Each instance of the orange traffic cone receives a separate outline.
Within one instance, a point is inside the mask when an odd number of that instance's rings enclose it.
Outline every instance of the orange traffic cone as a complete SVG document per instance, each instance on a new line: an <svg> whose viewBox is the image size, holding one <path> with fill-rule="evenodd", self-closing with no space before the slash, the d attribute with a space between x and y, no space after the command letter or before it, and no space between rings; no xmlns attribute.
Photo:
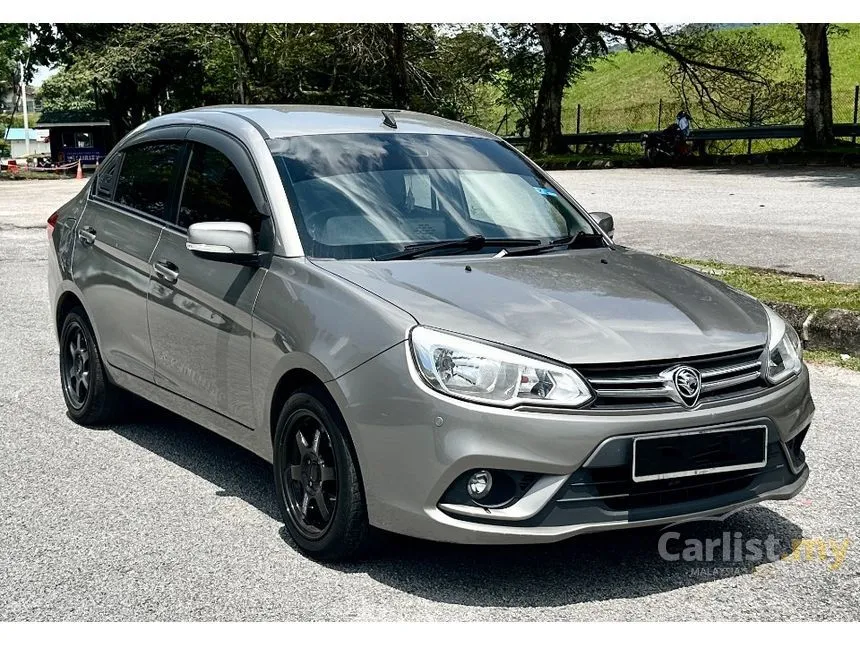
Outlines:
<svg viewBox="0 0 860 645"><path fill-rule="evenodd" d="M77 166L76 179L81 179L85 178L83 176L82 167L80 159L79 158Z"/></svg>

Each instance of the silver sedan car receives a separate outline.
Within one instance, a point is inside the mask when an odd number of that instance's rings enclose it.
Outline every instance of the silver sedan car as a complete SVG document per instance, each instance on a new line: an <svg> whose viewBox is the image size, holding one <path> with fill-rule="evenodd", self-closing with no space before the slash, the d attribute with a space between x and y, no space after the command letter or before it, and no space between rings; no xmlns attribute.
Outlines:
<svg viewBox="0 0 860 645"><path fill-rule="evenodd" d="M581 533L714 516L763 500L791 498L805 485L809 472L802 446L814 412L800 341L792 327L757 300L694 270L614 244L612 216L587 212L547 175L505 142L477 128L414 112L303 106L217 106L158 117L124 137L77 196L48 219L50 297L60 345L60 378L70 417L84 425L122 419L129 392L163 406L228 438L273 463L276 496L287 528L299 550L318 559L347 558L361 552L378 529L446 542L507 544L556 541Z"/></svg>

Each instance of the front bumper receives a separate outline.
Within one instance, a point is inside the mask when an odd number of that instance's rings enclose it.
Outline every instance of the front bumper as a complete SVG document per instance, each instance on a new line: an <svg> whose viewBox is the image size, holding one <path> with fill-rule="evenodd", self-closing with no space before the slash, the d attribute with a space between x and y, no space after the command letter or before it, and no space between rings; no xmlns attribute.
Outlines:
<svg viewBox="0 0 860 645"><path fill-rule="evenodd" d="M807 370L780 387L730 401L705 404L694 410L536 412L495 408L461 401L436 393L415 380L405 343L390 349L336 380L337 393L359 458L371 524L386 530L432 540L462 543L507 544L557 541L576 534L627 527L655 525L722 514L767 499L786 499L798 494L808 479L808 466L793 454L789 443L809 427L814 411ZM633 436L679 430L730 427L756 424L768 426L768 465L759 471L728 473L726 477L703 476L634 485L629 479L629 459ZM536 481L511 506L489 510L441 501L449 487L464 472L477 468L537 473Z"/></svg>

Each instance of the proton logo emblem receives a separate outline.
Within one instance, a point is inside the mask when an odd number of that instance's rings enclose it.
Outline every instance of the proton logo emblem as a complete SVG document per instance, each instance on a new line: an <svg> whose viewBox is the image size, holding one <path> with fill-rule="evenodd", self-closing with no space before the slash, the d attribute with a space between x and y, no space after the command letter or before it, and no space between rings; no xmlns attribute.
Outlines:
<svg viewBox="0 0 860 645"><path fill-rule="evenodd" d="M686 366L681 366L674 370L672 376L672 384L680 399L680 402L689 407L695 406L699 399L701 392L701 375L696 369Z"/></svg>

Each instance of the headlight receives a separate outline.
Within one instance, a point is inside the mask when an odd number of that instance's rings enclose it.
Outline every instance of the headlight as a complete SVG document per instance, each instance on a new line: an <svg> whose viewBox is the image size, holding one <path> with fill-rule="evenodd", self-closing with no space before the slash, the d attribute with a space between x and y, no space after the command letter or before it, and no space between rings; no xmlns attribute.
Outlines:
<svg viewBox="0 0 860 645"><path fill-rule="evenodd" d="M486 404L510 407L518 405L580 406L592 400L592 394L583 379L570 368L539 360L462 337L419 326L411 332L411 347L419 373L426 383L437 391L457 397Z"/></svg>
<svg viewBox="0 0 860 645"><path fill-rule="evenodd" d="M768 354L766 374L768 380L774 384L782 382L793 375L799 374L802 368L802 344L795 330L782 318L767 306L764 306L768 316L769 328Z"/></svg>

